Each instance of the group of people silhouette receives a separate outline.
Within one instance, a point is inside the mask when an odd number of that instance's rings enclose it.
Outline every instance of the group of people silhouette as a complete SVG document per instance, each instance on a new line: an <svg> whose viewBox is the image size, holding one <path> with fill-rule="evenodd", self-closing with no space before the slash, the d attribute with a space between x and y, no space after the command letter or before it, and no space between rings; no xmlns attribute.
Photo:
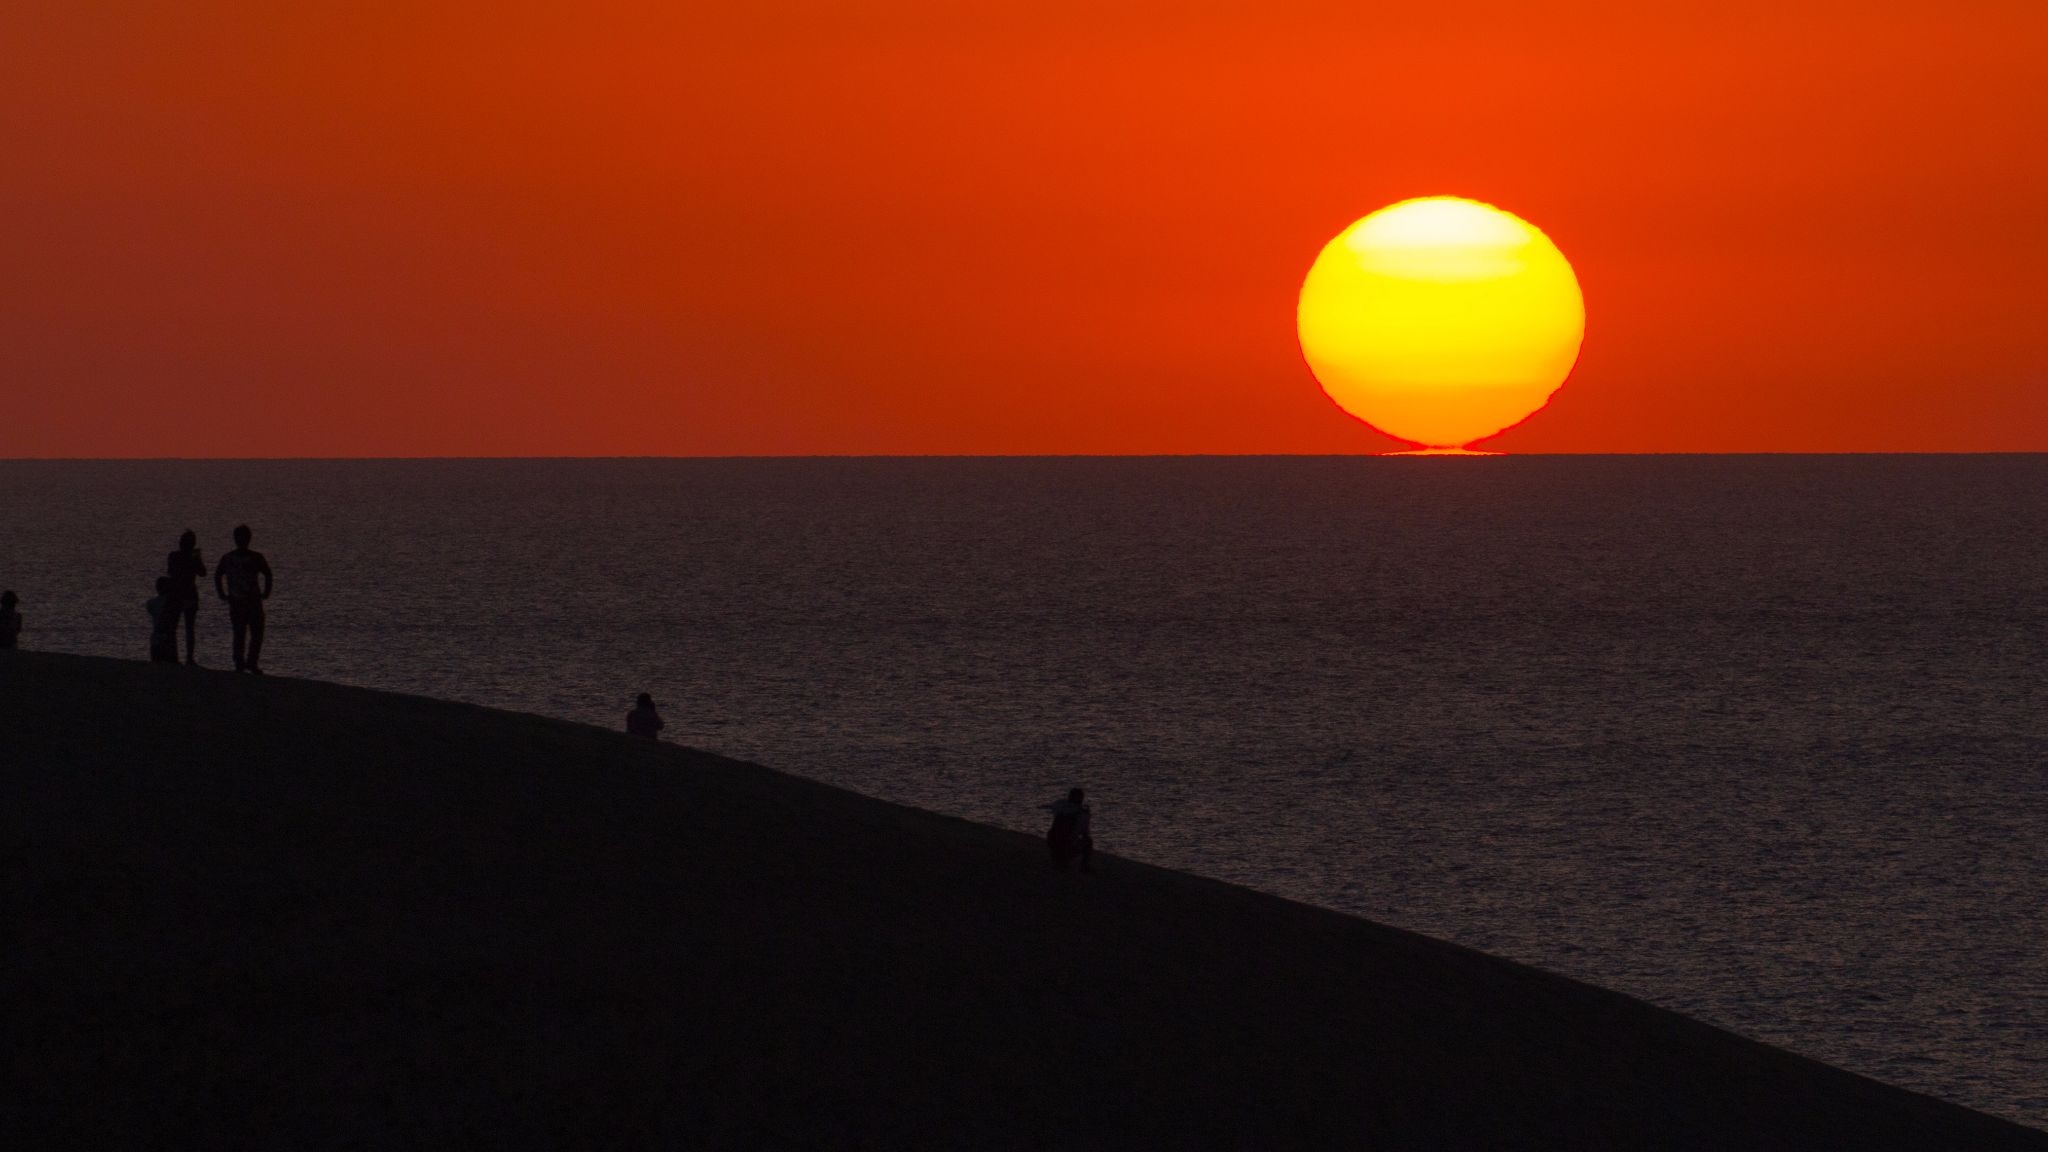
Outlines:
<svg viewBox="0 0 2048 1152"><path fill-rule="evenodd" d="M254 534L246 524L233 529L234 549L222 556L211 571L216 596L228 604L235 671L262 675L260 661L265 635L265 602L272 594L274 578L266 557L249 547ZM177 663L179 623L183 624L185 664L197 666L196 626L200 602L200 579L209 575L195 532L187 528L166 558L166 572L155 579L156 594L144 605L151 619L150 660ZM1052 865L1063 872L1078 859L1080 872L1093 873L1092 811L1081 788L1073 788L1064 799L1042 806L1054 816L1046 837ZM665 725L650 694L642 692L625 718L626 732L637 737L657 741ZM17 649L23 623L16 591L0 591L0 649Z"/></svg>
<svg viewBox="0 0 2048 1152"><path fill-rule="evenodd" d="M212 572L215 595L229 606L234 670L262 675L260 660L265 634L265 602L272 593L274 576L265 556L249 547L253 532L245 523L233 529L234 548L222 557ZM151 622L149 657L154 662L178 663L178 624L183 623L185 664L197 666L196 628L201 598L199 580L209 574L194 531L186 529L179 538L177 548L168 554L165 572L155 579L155 594L144 605ZM0 591L0 649L19 649L23 623L16 590Z"/></svg>
<svg viewBox="0 0 2048 1152"><path fill-rule="evenodd" d="M246 523L233 529L234 549L222 556L212 571L215 594L229 606L234 670L262 675L260 660L265 634L265 602L272 593L274 578L266 557L249 547L254 534ZM178 630L182 620L186 664L197 666L196 625L201 597L199 579L209 574L194 531L187 529L179 538L177 548L167 555L166 572L155 579L156 595L144 604L151 620L149 653L153 661L174 663L178 661Z"/></svg>

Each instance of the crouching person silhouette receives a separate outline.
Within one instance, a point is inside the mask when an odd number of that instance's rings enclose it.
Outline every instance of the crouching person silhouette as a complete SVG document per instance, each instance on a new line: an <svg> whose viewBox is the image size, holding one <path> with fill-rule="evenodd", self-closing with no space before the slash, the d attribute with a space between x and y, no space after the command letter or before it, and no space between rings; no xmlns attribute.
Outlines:
<svg viewBox="0 0 2048 1152"><path fill-rule="evenodd" d="M1063 872L1071 861L1078 855L1082 873L1092 873L1091 809L1086 805L1084 789L1073 788L1065 799L1043 806L1055 816L1046 836L1052 864Z"/></svg>
<svg viewBox="0 0 2048 1152"><path fill-rule="evenodd" d="M629 734L651 740L659 740L661 732L665 725L650 694L642 692L637 698L635 707L626 715L625 726Z"/></svg>

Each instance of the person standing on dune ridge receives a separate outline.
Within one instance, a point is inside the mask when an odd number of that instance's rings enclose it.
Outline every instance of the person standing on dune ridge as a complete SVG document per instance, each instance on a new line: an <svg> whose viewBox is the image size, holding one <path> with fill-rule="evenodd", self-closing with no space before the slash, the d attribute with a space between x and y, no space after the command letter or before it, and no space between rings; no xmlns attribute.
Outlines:
<svg viewBox="0 0 2048 1152"><path fill-rule="evenodd" d="M261 675L260 658L265 628L264 602L271 594L273 581L272 572L264 556L248 547L253 535L248 525L239 525L232 531L236 548L222 557L215 567L214 579L217 595L228 603L232 630L232 647L235 671Z"/></svg>
<svg viewBox="0 0 2048 1152"><path fill-rule="evenodd" d="M170 594L174 615L182 617L185 635L186 665L196 665L196 618L200 597L197 579L207 575L208 571L196 542L196 534L188 528L179 538L177 549L167 555L167 575L172 585ZM175 619L170 629L175 635Z"/></svg>
<svg viewBox="0 0 2048 1152"><path fill-rule="evenodd" d="M13 590L0 591L0 649L14 649L18 647L19 637L23 624L22 615L15 609L20 600Z"/></svg>

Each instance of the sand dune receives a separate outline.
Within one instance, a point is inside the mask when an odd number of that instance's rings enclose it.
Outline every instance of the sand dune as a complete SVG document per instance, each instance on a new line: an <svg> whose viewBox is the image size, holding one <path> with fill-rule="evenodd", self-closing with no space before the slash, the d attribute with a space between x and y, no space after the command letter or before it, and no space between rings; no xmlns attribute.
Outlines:
<svg viewBox="0 0 2048 1152"><path fill-rule="evenodd" d="M0 1143L16 1148L627 1147L843 1148L2048 1149L2047 1136L1758 1045L1634 1000L1452 946L1204 879L1110 859L1097 878L1051 873L1034 839L872 800L763 768L563 722L303 681L32 653L0 653L0 811L5 831L7 1090L0 1094Z"/></svg>

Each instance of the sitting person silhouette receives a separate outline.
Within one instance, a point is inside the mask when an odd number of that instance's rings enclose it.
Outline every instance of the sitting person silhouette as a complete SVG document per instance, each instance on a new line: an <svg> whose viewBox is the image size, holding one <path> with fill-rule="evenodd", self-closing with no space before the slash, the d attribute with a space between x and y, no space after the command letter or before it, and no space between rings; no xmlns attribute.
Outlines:
<svg viewBox="0 0 2048 1152"><path fill-rule="evenodd" d="M0 649L14 649L18 647L19 637L23 626L22 615L15 609L20 599L13 590L0 591Z"/></svg>
<svg viewBox="0 0 2048 1152"><path fill-rule="evenodd" d="M1069 861L1078 854L1082 873L1092 873L1092 837L1090 833L1091 811L1085 802L1084 789L1074 787L1065 799L1043 806L1055 816L1047 835L1047 842L1054 867L1065 870Z"/></svg>
<svg viewBox="0 0 2048 1152"><path fill-rule="evenodd" d="M630 734L652 740L658 740L665 725L658 713L651 695L642 692L637 698L636 705L626 716L626 731Z"/></svg>
<svg viewBox="0 0 2048 1152"><path fill-rule="evenodd" d="M143 605L151 620L149 659L153 662L177 662L176 626L181 614L174 583L170 576L158 576L155 583L156 594Z"/></svg>

